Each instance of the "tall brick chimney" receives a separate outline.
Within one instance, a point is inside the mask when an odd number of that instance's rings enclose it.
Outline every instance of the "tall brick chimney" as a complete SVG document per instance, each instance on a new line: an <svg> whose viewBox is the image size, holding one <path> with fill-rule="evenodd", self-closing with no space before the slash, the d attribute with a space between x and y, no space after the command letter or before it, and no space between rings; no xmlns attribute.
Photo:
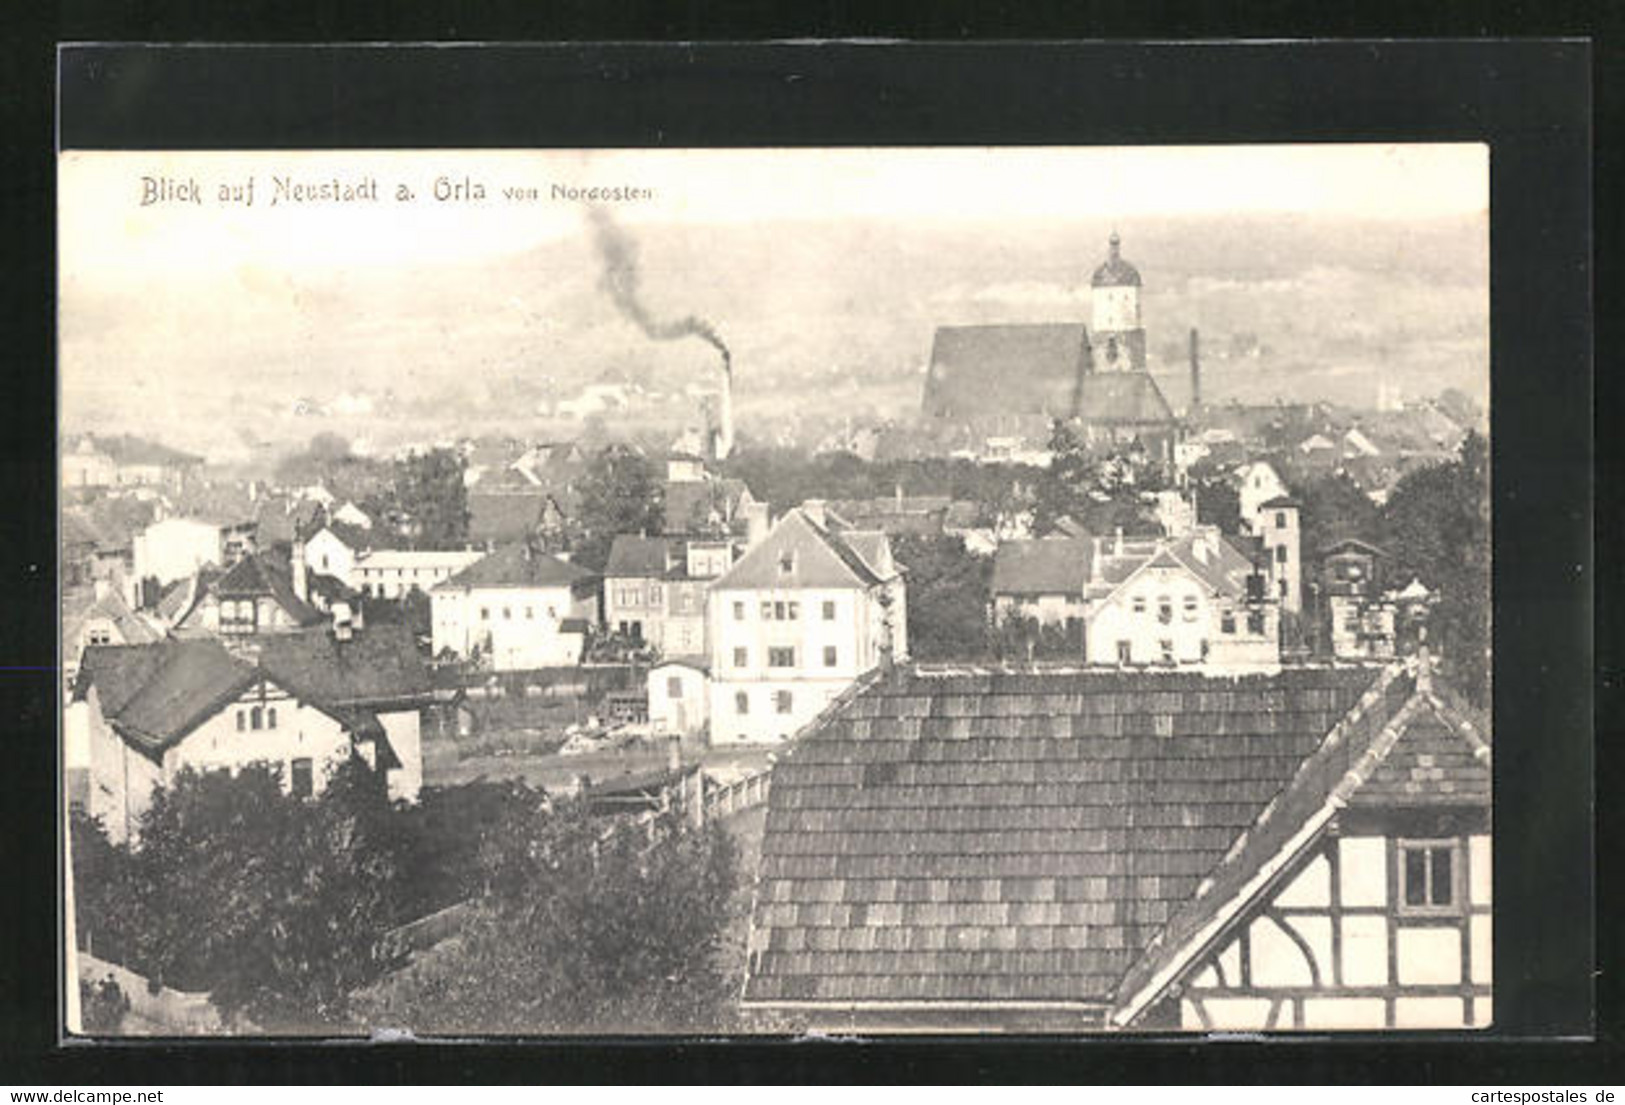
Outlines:
<svg viewBox="0 0 1625 1105"><path fill-rule="evenodd" d="M1190 331L1189 342L1189 365L1191 394L1188 414L1196 414L1201 408L1199 333L1197 329L1193 327Z"/></svg>

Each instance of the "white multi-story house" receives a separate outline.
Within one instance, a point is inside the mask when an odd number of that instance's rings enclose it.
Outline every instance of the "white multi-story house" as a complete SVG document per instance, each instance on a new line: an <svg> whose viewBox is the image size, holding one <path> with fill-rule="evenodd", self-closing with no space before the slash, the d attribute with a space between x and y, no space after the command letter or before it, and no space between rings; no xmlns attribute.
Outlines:
<svg viewBox="0 0 1625 1105"><path fill-rule="evenodd" d="M810 503L791 511L709 588L711 742L779 741L788 738L862 675L889 659L900 662L907 654L905 585L885 534L844 529L817 504Z"/></svg>
<svg viewBox="0 0 1625 1105"><path fill-rule="evenodd" d="M487 554L469 550L413 550L373 549L356 558L348 584L366 595L381 598L399 598L414 590L427 593L459 572L480 561ZM307 547L306 557L309 564L310 551Z"/></svg>
<svg viewBox="0 0 1625 1105"><path fill-rule="evenodd" d="M133 544L134 582L154 578L162 585L196 574L199 568L210 564L222 566L227 558L225 527L216 522L184 517L171 517L153 523L135 535Z"/></svg>
<svg viewBox="0 0 1625 1105"><path fill-rule="evenodd" d="M1261 460L1244 464L1235 471L1233 481L1237 491L1240 517L1246 531L1258 536L1261 525L1260 518L1265 504L1272 500L1290 495L1290 490L1271 464Z"/></svg>
<svg viewBox="0 0 1625 1105"><path fill-rule="evenodd" d="M588 571L522 543L492 552L433 588L430 593L434 655L447 653L466 658L477 658L499 671L575 665L581 660L590 628L597 623L598 578Z"/></svg>
<svg viewBox="0 0 1625 1105"><path fill-rule="evenodd" d="M356 587L355 570L357 562L375 543L372 534L368 531L342 523L329 522L304 542L304 560L310 571L335 578L351 588Z"/></svg>
<svg viewBox="0 0 1625 1105"><path fill-rule="evenodd" d="M320 793L331 771L354 754L385 776L391 798L414 802L421 786L420 710L432 700L428 677L409 633L401 626L378 626L356 631L340 617L333 626L259 639L251 649L231 649L218 638L174 639L132 646L94 646L86 650L64 725L66 742L89 749L89 781L83 802L87 813L101 818L113 840L134 838L156 787L171 784L182 769L235 772L250 764L267 763L280 769L284 788L302 797Z"/></svg>

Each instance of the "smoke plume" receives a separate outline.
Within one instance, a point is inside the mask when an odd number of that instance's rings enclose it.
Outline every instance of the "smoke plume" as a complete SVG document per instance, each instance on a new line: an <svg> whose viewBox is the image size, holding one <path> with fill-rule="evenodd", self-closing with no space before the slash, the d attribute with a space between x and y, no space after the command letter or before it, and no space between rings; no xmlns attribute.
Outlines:
<svg viewBox="0 0 1625 1105"><path fill-rule="evenodd" d="M731 375L731 353L713 325L694 315L668 320L657 319L642 301L636 242L616 224L605 209L594 208L589 211L595 243L603 265L599 285L610 297L622 314L635 323L653 341L671 341L695 336L709 344L722 354L724 371Z"/></svg>

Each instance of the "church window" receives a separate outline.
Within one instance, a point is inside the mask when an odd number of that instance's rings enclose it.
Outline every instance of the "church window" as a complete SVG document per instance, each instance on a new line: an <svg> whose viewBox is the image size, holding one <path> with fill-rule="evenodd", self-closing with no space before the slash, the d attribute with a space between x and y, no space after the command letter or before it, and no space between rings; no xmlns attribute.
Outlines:
<svg viewBox="0 0 1625 1105"><path fill-rule="evenodd" d="M262 729L263 725L263 712L261 707L255 705L250 712L250 725L251 729L257 731Z"/></svg>

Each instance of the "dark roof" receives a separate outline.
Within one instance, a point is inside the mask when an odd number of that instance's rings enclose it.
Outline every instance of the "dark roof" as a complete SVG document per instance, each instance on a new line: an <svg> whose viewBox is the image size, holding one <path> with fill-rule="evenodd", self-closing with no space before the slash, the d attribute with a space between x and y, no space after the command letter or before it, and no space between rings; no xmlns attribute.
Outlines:
<svg viewBox="0 0 1625 1105"><path fill-rule="evenodd" d="M1261 504L1259 509L1292 508L1301 507L1301 502L1289 495L1279 495Z"/></svg>
<svg viewBox="0 0 1625 1105"><path fill-rule="evenodd" d="M1092 540L1067 537L1048 537L1038 539L1001 542L996 551L990 592L994 595L1020 595L1063 594L1082 598L1092 559Z"/></svg>
<svg viewBox="0 0 1625 1105"><path fill-rule="evenodd" d="M1296 770L1279 795L1264 809L1179 909L1122 982L1120 1002L1144 1002L1172 968L1193 951L1193 942L1224 918L1224 910L1235 907L1267 869L1316 818L1329 816L1337 806L1397 808L1448 805L1489 807L1491 783L1490 745L1485 734L1403 664L1387 668Z"/></svg>
<svg viewBox="0 0 1625 1105"><path fill-rule="evenodd" d="M603 575L607 577L628 578L663 578L668 572L668 559L672 551L681 551L677 543L667 538L635 535L618 535L613 540Z"/></svg>
<svg viewBox="0 0 1625 1105"><path fill-rule="evenodd" d="M480 588L562 587L583 583L594 578L593 573L544 552L536 551L521 543L501 547L437 585L435 589Z"/></svg>
<svg viewBox="0 0 1625 1105"><path fill-rule="evenodd" d="M1161 424L1172 425L1175 421L1172 411L1156 382L1147 372L1092 372L1083 378L1076 409L1077 417L1087 422L1106 424Z"/></svg>
<svg viewBox="0 0 1625 1105"><path fill-rule="evenodd" d="M76 697L82 698L93 685L97 690L100 709L120 733L142 752L157 756L257 680L253 667L231 655L217 639L169 640L152 644L117 646L94 646L85 650L76 684Z"/></svg>
<svg viewBox="0 0 1625 1105"><path fill-rule="evenodd" d="M1120 237L1114 231L1109 240L1109 258L1095 270L1091 281L1092 287L1113 286L1140 286L1142 282L1140 274L1135 267L1120 256Z"/></svg>
<svg viewBox="0 0 1625 1105"><path fill-rule="evenodd" d="M989 415L1012 413L1039 413L1062 417L1075 409L1080 382L1090 366L1090 344L1085 326L1075 323L942 326L935 333L922 407L926 416L959 419L979 419Z"/></svg>
<svg viewBox="0 0 1625 1105"><path fill-rule="evenodd" d="M803 733L776 766L766 822L751 946L759 958L747 981L747 1001L1106 1001L1149 943L1376 678L1376 670L1326 667L1240 677L1039 667L1006 670L908 671L875 682Z"/></svg>
<svg viewBox="0 0 1625 1105"><path fill-rule="evenodd" d="M1353 536L1341 536L1324 543L1319 550L1320 555L1328 556L1345 549L1356 549L1375 556L1384 557L1388 555L1384 549L1369 542Z"/></svg>
<svg viewBox="0 0 1625 1105"><path fill-rule="evenodd" d="M669 534L686 534L708 527L713 517L725 524L732 523L748 490L743 481L735 478L708 478L702 480L688 481L670 481L665 484L663 504L664 529Z"/></svg>
<svg viewBox="0 0 1625 1105"><path fill-rule="evenodd" d="M213 583L212 589L217 596L226 597L270 596L296 621L302 624L310 624L322 619L320 612L297 596L294 590L288 565L264 553L246 555Z"/></svg>
<svg viewBox="0 0 1625 1105"><path fill-rule="evenodd" d="M334 602L351 600L357 593L339 578L320 572L309 570L306 575L309 594L320 596L330 605Z"/></svg>
<svg viewBox="0 0 1625 1105"><path fill-rule="evenodd" d="M427 668L418 652L409 627L392 624L372 624L354 634L349 641L339 641L328 627L259 638L259 664L269 675L293 692L330 706L375 706L427 696L431 689Z"/></svg>

